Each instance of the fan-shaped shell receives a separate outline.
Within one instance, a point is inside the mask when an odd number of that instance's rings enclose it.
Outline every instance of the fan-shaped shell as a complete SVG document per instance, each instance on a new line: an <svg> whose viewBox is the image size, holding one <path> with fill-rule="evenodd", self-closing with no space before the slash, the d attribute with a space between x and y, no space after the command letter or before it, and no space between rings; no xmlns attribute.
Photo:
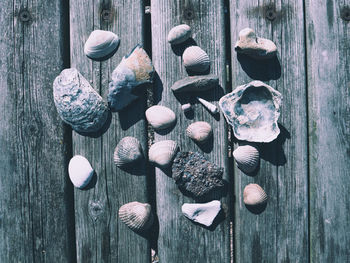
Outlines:
<svg viewBox="0 0 350 263"><path fill-rule="evenodd" d="M129 137L124 137L118 144L115 149L114 154L114 160L115 164L119 167L123 167L124 166L129 165L142 159L143 157L142 148L140 143L136 138L128 136Z"/></svg>
<svg viewBox="0 0 350 263"><path fill-rule="evenodd" d="M192 71L201 73L206 71L209 69L210 63L209 57L205 51L199 47L197 46L191 46L187 48L186 48L183 54L183 63L186 68L187 69Z"/></svg>
<svg viewBox="0 0 350 263"><path fill-rule="evenodd" d="M201 144L206 142L210 137L212 134L212 128L210 124L206 122L202 121L198 121L191 124L187 127L186 132L187 136L189 137L196 142Z"/></svg>
<svg viewBox="0 0 350 263"><path fill-rule="evenodd" d="M132 202L125 204L119 208L119 214L118 212L119 217L123 223L124 223L132 230L137 232L141 232L146 230L150 228L152 226L153 222L153 215L151 211L151 206L147 203L142 203L138 202L134 201L136 202Z"/></svg>
<svg viewBox="0 0 350 263"><path fill-rule="evenodd" d="M161 168L165 168L171 165L172 162L175 157L176 153L178 150L178 146L176 142L172 140L164 140L154 143L149 149L149 161L153 163L157 166Z"/></svg>
<svg viewBox="0 0 350 263"><path fill-rule="evenodd" d="M120 42L120 40L118 36L112 32L108 31L100 30L94 30L90 35L86 42L85 41L84 50L85 55L93 60L95 60L100 61L105 60L112 56L117 50L119 46Z"/></svg>
<svg viewBox="0 0 350 263"><path fill-rule="evenodd" d="M172 110L164 106L159 105L155 105L147 109L145 113L147 120L151 125L151 126L157 130L159 130L167 128L171 126L175 123L176 119L176 115L175 114Z"/></svg>
<svg viewBox="0 0 350 263"><path fill-rule="evenodd" d="M171 44L179 44L185 42L191 35L191 27L186 24L182 24L177 26L176 26L171 29L168 34L168 42Z"/></svg>
<svg viewBox="0 0 350 263"><path fill-rule="evenodd" d="M74 186L81 189L88 185L94 173L94 171L89 161L84 157L80 155L76 155L69 161L68 171L70 179Z"/></svg>
<svg viewBox="0 0 350 263"><path fill-rule="evenodd" d="M259 163L259 153L258 149L253 146L249 145L242 145L244 146L240 146L233 152L233 156L235 159L239 169L246 173L250 173L254 171L257 167Z"/></svg>
<svg viewBox="0 0 350 263"><path fill-rule="evenodd" d="M257 184L249 184L244 188L243 195L243 200L246 205L260 205L266 202L268 197L264 190Z"/></svg>

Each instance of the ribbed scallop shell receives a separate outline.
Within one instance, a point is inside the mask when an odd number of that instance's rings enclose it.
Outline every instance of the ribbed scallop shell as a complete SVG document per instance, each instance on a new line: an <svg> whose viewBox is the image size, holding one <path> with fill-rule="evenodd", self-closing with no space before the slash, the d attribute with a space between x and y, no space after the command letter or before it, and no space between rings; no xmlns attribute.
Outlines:
<svg viewBox="0 0 350 263"><path fill-rule="evenodd" d="M185 42L191 35L191 27L186 24L182 24L177 26L176 26L171 29L168 34L168 42L171 44L179 44Z"/></svg>
<svg viewBox="0 0 350 263"><path fill-rule="evenodd" d="M209 139L212 134L212 128L210 124L206 122L202 121L198 121L191 124L187 127L186 132L187 136L191 138L193 140L198 143L204 143Z"/></svg>
<svg viewBox="0 0 350 263"><path fill-rule="evenodd" d="M149 149L149 161L153 163L157 166L161 168L165 168L171 165L172 162L178 150L178 146L176 142L172 140L164 140L154 143Z"/></svg>
<svg viewBox="0 0 350 263"><path fill-rule="evenodd" d="M201 73L206 71L209 69L210 63L209 57L205 51L199 47L197 46L191 46L187 48L186 48L183 54L183 63L186 68L187 69L192 71Z"/></svg>
<svg viewBox="0 0 350 263"><path fill-rule="evenodd" d="M123 223L124 223L132 230L137 232L141 232L146 230L152 226L153 222L153 215L151 211L151 206L149 205L150 204L137 202L135 201L136 202L132 202L125 204L119 208L119 214L118 212L119 217Z"/></svg>
<svg viewBox="0 0 350 263"><path fill-rule="evenodd" d="M233 153L233 157L235 158L238 168L242 170L242 171L246 173L250 173L254 171L257 167L258 166L260 157L259 158L259 153L258 149L253 146L249 145L242 145L244 146L239 146Z"/></svg>
<svg viewBox="0 0 350 263"><path fill-rule="evenodd" d="M169 127L173 125L176 120L176 116L174 112L170 109L164 106L156 105L147 109L145 113L147 119L151 126L157 130L164 129Z"/></svg>
<svg viewBox="0 0 350 263"><path fill-rule="evenodd" d="M84 53L90 58L94 60L101 61L107 59L113 55L117 50L119 46L120 40L118 36L112 32L108 31L100 30L94 30L90 35L86 42L84 46Z"/></svg>
<svg viewBox="0 0 350 263"><path fill-rule="evenodd" d="M243 200L246 205L260 205L266 202L268 197L264 190L257 184L249 184L244 188L243 195Z"/></svg>
<svg viewBox="0 0 350 263"><path fill-rule="evenodd" d="M142 148L140 143L136 138L128 136L129 137L124 137L118 144L115 149L114 154L114 161L117 166L120 167L124 166L129 165L143 158Z"/></svg>

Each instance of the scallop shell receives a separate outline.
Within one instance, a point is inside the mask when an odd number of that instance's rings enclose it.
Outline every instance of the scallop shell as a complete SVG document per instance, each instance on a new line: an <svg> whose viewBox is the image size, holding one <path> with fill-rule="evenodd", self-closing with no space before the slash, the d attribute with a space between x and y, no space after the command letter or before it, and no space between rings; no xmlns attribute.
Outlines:
<svg viewBox="0 0 350 263"><path fill-rule="evenodd" d="M212 128L210 124L206 122L202 121L198 121L191 124L187 127L186 132L187 136L189 137L196 142L202 144L206 142L210 137L212 134Z"/></svg>
<svg viewBox="0 0 350 263"><path fill-rule="evenodd" d="M154 143L149 149L149 161L153 163L157 166L161 168L165 168L170 166L178 150L178 146L176 142L172 140L165 140Z"/></svg>
<svg viewBox="0 0 350 263"><path fill-rule="evenodd" d="M70 179L74 186L81 189L88 185L93 176L94 172L94 171L89 161L84 157L80 155L76 155L69 161L68 171Z"/></svg>
<svg viewBox="0 0 350 263"><path fill-rule="evenodd" d="M129 137L124 137L118 144L115 149L114 154L114 163L119 167L121 167L129 165L134 163L142 159L143 157L142 148L140 143L136 138L127 136Z"/></svg>
<svg viewBox="0 0 350 263"><path fill-rule="evenodd" d="M154 219L153 220L153 215L151 211L151 206L147 203L142 203L134 201L129 203L125 204L119 208L119 214L118 212L119 217L123 223L124 223L132 230L136 232L142 232L148 229L152 226Z"/></svg>
<svg viewBox="0 0 350 263"><path fill-rule="evenodd" d="M246 205L250 205L254 206L255 205L259 205L263 204L267 202L267 195L263 189L257 184L249 184L244 188L243 195L243 200Z"/></svg>
<svg viewBox="0 0 350 263"><path fill-rule="evenodd" d="M176 121L176 116L174 112L170 109L164 106L158 105L154 105L156 106L152 106L146 110L145 114L148 122L149 122L154 129L159 130L167 128L172 126Z"/></svg>
<svg viewBox="0 0 350 263"><path fill-rule="evenodd" d="M191 27L186 24L182 24L177 26L176 26L171 29L168 34L168 42L171 44L179 44L185 42L191 35Z"/></svg>
<svg viewBox="0 0 350 263"><path fill-rule="evenodd" d="M183 54L183 63L186 68L187 69L192 71L201 73L206 71L209 69L210 63L209 57L205 51L199 47L197 46L191 46L187 48L186 48Z"/></svg>
<svg viewBox="0 0 350 263"><path fill-rule="evenodd" d="M107 59L114 55L118 48L120 43L120 40L118 36L112 32L108 31L100 30L94 30L90 35L89 37L85 43L84 48L84 52L86 56L93 60L100 61L106 60Z"/></svg>
<svg viewBox="0 0 350 263"><path fill-rule="evenodd" d="M249 145L242 145L244 146L239 146L233 153L233 155L237 163L239 169L246 173L250 173L254 171L257 167L259 163L259 153L258 149L253 146Z"/></svg>

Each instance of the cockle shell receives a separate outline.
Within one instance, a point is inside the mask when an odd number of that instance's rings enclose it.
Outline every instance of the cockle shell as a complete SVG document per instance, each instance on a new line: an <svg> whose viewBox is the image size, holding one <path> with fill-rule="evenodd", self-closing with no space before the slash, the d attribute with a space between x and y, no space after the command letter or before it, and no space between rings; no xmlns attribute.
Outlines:
<svg viewBox="0 0 350 263"><path fill-rule="evenodd" d="M208 227L211 226L214 220L220 211L221 209L221 205L220 201L216 200L206 203L186 203L182 205L182 212L184 216L193 221L199 223Z"/></svg>
<svg viewBox="0 0 350 263"><path fill-rule="evenodd" d="M235 158L238 168L242 170L242 171L246 173L250 173L254 171L257 167L259 163L260 158L258 149L253 146L249 145L243 145L238 147L234 152L233 150L233 157Z"/></svg>
<svg viewBox="0 0 350 263"><path fill-rule="evenodd" d="M202 121L198 121L191 124L187 127L186 132L187 136L189 137L196 142L202 144L206 142L210 137L212 134L212 128L210 124L206 122Z"/></svg>
<svg viewBox="0 0 350 263"><path fill-rule="evenodd" d="M197 100L207 109L213 114L217 114L219 111L217 107L215 107L217 106L209 102L202 98L197 97Z"/></svg>
<svg viewBox="0 0 350 263"><path fill-rule="evenodd" d="M178 146L176 142L172 140L165 140L154 143L149 149L149 161L154 164L158 167L162 168L166 168L170 166L178 150Z"/></svg>
<svg viewBox="0 0 350 263"><path fill-rule="evenodd" d="M68 171L70 179L74 186L81 189L88 185L92 177L93 177L94 171L89 161L84 157L80 155L76 155L69 161Z"/></svg>
<svg viewBox="0 0 350 263"><path fill-rule="evenodd" d="M109 84L108 102L112 111L119 111L126 107L132 102L139 97L135 94L135 87L136 87L142 84L151 82L153 77L154 69L151 60L143 48L138 44L130 53L129 55L125 56L117 67L116 67L112 73L112 80Z"/></svg>
<svg viewBox="0 0 350 263"><path fill-rule="evenodd" d="M187 48L186 48L182 56L183 58L183 63L186 68L187 69L196 72L200 73L204 72L208 70L210 66L210 62L209 57L205 51L199 47L197 46L191 46Z"/></svg>
<svg viewBox="0 0 350 263"><path fill-rule="evenodd" d="M253 81L249 83L238 87L233 91L223 96L219 102L220 107L228 123L232 126L235 137L240 140L244 140L254 142L270 142L277 138L277 137L280 132L277 122L280 114L280 108L282 100L282 95L277 91L268 85L260 81Z"/></svg>
<svg viewBox="0 0 350 263"><path fill-rule="evenodd" d="M256 36L255 32L251 29L249 28L245 28L239 32L239 40L236 42L235 49L238 53L243 53L251 57L258 59L263 59L270 58L276 55L277 51L277 48L275 44L270 40L262 38Z"/></svg>
<svg viewBox="0 0 350 263"><path fill-rule="evenodd" d="M85 133L92 133L100 131L102 129L108 118L109 110L102 98L91 86L87 80L74 68L70 68L62 71L59 76L56 77L53 84L53 90L54 100L58 113L63 121L70 125L75 131Z"/></svg>
<svg viewBox="0 0 350 263"><path fill-rule="evenodd" d="M130 165L142 159L143 157L142 148L140 142L136 138L128 136L129 137L124 137L118 144L115 149L114 154L114 163L119 167Z"/></svg>
<svg viewBox="0 0 350 263"><path fill-rule="evenodd" d="M186 24L182 24L174 27L169 31L167 39L170 44L179 44L184 42L189 38L191 37L191 27Z"/></svg>
<svg viewBox="0 0 350 263"><path fill-rule="evenodd" d="M250 205L252 206L257 205L261 205L267 202L267 195L263 189L257 184L249 184L244 188L243 195L243 200L246 205Z"/></svg>
<svg viewBox="0 0 350 263"><path fill-rule="evenodd" d="M119 217L123 223L124 223L132 230L136 232L142 232L148 229L152 226L154 219L153 215L151 211L151 206L147 203L142 203L134 201L123 205L119 208L119 214L118 212Z"/></svg>
<svg viewBox="0 0 350 263"><path fill-rule="evenodd" d="M154 105L147 109L145 113L147 120L154 129L159 130L167 128L172 126L176 121L176 116L174 112L170 109L164 106L158 105Z"/></svg>
<svg viewBox="0 0 350 263"><path fill-rule="evenodd" d="M120 40L118 36L112 32L108 31L100 30L94 30L90 35L86 42L85 43L84 48L84 52L86 56L93 60L100 61L106 60L107 59L114 55L118 48L120 43Z"/></svg>
<svg viewBox="0 0 350 263"><path fill-rule="evenodd" d="M189 92L198 92L205 91L211 89L213 89L219 85L219 80L217 75L209 74L211 75L190 76L184 78L177 81L173 84L171 88L174 93Z"/></svg>

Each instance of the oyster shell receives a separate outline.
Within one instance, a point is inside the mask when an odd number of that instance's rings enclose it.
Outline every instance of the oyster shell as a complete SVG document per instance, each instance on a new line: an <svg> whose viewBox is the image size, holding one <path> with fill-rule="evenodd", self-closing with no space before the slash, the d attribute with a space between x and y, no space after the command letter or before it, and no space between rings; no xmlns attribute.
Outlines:
<svg viewBox="0 0 350 263"><path fill-rule="evenodd" d="M55 105L59 115L63 121L71 126L75 131L85 133L92 133L100 131L108 120L109 110L102 98L91 86L87 80L74 68L70 68L62 71L59 76L56 77L53 84L53 93Z"/></svg>
<svg viewBox="0 0 350 263"><path fill-rule="evenodd" d="M114 55L114 54L118 49L120 42L120 40L118 36L112 32L108 31L100 30L94 30L90 35L85 43L84 48L84 52L86 56L93 60L100 61L102 61L107 59Z"/></svg>
<svg viewBox="0 0 350 263"><path fill-rule="evenodd" d="M132 164L142 159L143 159L143 157L142 148L140 143L136 138L128 136L129 137L124 137L118 144L115 149L114 154L114 163L119 167L127 166Z"/></svg>
<svg viewBox="0 0 350 263"><path fill-rule="evenodd" d="M277 138L277 137L280 132L277 122L280 114L280 108L282 100L282 95L271 87L260 81L253 81L249 83L238 87L232 92L223 96L219 101L219 105L227 121L233 128L234 134L237 139L255 142L270 142Z"/></svg>
<svg viewBox="0 0 350 263"><path fill-rule="evenodd" d="M250 173L254 171L258 166L260 158L259 156L259 152L257 148L251 145L243 145L238 147L234 152L233 150L233 157L235 158L238 168L242 170L242 171L246 173Z"/></svg>
<svg viewBox="0 0 350 263"><path fill-rule="evenodd" d="M256 59L263 59L270 58L276 55L277 51L277 48L275 44L270 40L262 38L256 36L255 32L250 28L245 28L239 32L239 40L236 42L235 49L238 53L243 53L247 55Z"/></svg>
<svg viewBox="0 0 350 263"><path fill-rule="evenodd" d="M149 149L149 161L158 167L162 168L166 168L170 166L178 150L178 146L176 142L172 140L164 140L154 143Z"/></svg>
<svg viewBox="0 0 350 263"><path fill-rule="evenodd" d="M142 203L134 201L126 204L122 205L119 209L118 215L122 222L126 224L130 229L136 232L141 232L145 231L151 227L153 223L154 219L153 215L151 211L151 206L147 203Z"/></svg>
<svg viewBox="0 0 350 263"><path fill-rule="evenodd" d="M212 134L212 128L210 124L206 122L202 121L198 121L191 124L187 127L186 132L187 136L189 137L196 142L202 144L206 142L210 137Z"/></svg>
<svg viewBox="0 0 350 263"><path fill-rule="evenodd" d="M214 220L220 211L221 209L221 205L220 201L216 200L206 203L186 203L182 205L182 212L184 216L193 221L199 223L208 227L211 226Z"/></svg>
<svg viewBox="0 0 350 263"><path fill-rule="evenodd" d="M197 97L197 100L208 110L213 114L217 114L219 111L217 107L213 104L207 101L202 98Z"/></svg>
<svg viewBox="0 0 350 263"><path fill-rule="evenodd" d="M172 126L176 121L176 116L174 112L170 109L167 107L159 105L154 105L147 109L145 113L147 121L149 122L154 129L158 130L165 129Z"/></svg>
<svg viewBox="0 0 350 263"><path fill-rule="evenodd" d="M92 178L94 173L94 171L89 161L84 157L80 155L76 155L69 161L68 171L70 179L74 186L81 189L87 186Z"/></svg>
<svg viewBox="0 0 350 263"><path fill-rule="evenodd" d="M182 24L174 27L169 31L167 39L170 44L179 44L184 42L189 38L191 37L191 27L186 24Z"/></svg>
<svg viewBox="0 0 350 263"><path fill-rule="evenodd" d="M267 202L267 195L263 189L257 184L249 184L244 188L243 195L243 200L246 205L254 206L259 205L261 205Z"/></svg>
<svg viewBox="0 0 350 263"><path fill-rule="evenodd" d="M108 100L110 107L112 111L120 111L131 103L139 97L135 93L135 88L142 84L151 82L153 77L154 69L151 60L143 48L139 44L130 52L130 54L124 57L120 63L114 70L112 73L112 80L109 84L109 89Z"/></svg>
<svg viewBox="0 0 350 263"><path fill-rule="evenodd" d="M183 63L186 69L190 70L194 72L202 73L208 70L210 66L210 62L209 57L205 51L199 47L197 46L191 46L187 48L186 48L182 56L183 58Z"/></svg>
<svg viewBox="0 0 350 263"><path fill-rule="evenodd" d="M192 76L186 77L182 79L177 81L173 84L171 88L174 93L187 92L199 92L204 91L215 88L219 85L219 80L217 75L209 74L211 75Z"/></svg>

